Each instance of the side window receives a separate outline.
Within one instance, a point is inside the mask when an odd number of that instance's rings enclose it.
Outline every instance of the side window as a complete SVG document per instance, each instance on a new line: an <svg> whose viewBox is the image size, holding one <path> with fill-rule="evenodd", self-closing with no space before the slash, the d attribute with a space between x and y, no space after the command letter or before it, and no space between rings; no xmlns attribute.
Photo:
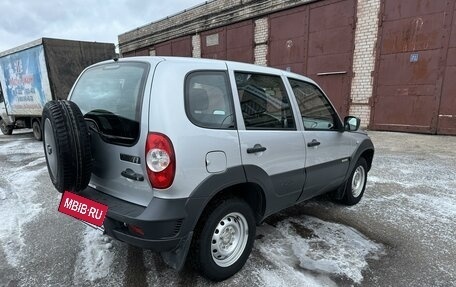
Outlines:
<svg viewBox="0 0 456 287"><path fill-rule="evenodd" d="M301 81L289 79L293 92L295 95L301 114L305 130L338 130L340 124L336 113L323 93L314 85Z"/></svg>
<svg viewBox="0 0 456 287"><path fill-rule="evenodd" d="M265 129L288 130L295 130L296 128L290 102L282 81L280 77L269 75L248 73L236 72L235 75L237 88L243 117L246 129Z"/></svg>
<svg viewBox="0 0 456 287"><path fill-rule="evenodd" d="M186 113L191 122L198 126L206 128L227 129L235 129L233 108L230 91L228 87L228 79L225 72L209 71L199 71L191 73L187 76L185 86L185 95Z"/></svg>

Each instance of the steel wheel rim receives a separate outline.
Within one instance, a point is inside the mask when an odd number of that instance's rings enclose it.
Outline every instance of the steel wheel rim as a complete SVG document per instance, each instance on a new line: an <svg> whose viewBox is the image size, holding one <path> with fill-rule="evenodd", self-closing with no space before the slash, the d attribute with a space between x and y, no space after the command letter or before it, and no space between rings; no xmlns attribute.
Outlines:
<svg viewBox="0 0 456 287"><path fill-rule="evenodd" d="M361 194L365 183L366 177L366 175L365 170L363 166L358 166L354 172L352 179L352 193L353 197L357 197Z"/></svg>
<svg viewBox="0 0 456 287"><path fill-rule="evenodd" d="M46 156L48 163L49 169L52 177L56 179L57 169L56 147L55 139L54 137L52 124L49 119L45 119L44 132L44 147Z"/></svg>
<svg viewBox="0 0 456 287"><path fill-rule="evenodd" d="M214 262L221 267L228 267L235 263L240 258L244 251L248 240L248 225L247 221L243 215L237 212L233 212L223 217L214 230L211 240L211 252Z"/></svg>

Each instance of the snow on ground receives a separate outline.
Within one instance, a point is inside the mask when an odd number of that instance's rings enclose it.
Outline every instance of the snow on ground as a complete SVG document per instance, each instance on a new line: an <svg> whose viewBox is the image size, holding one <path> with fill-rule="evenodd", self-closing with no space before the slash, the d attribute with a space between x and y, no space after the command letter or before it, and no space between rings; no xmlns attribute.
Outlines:
<svg viewBox="0 0 456 287"><path fill-rule="evenodd" d="M432 157L431 159L421 160L421 154L409 154L407 155L381 155L376 158L368 178L367 189L373 192L368 192L363 199L364 204L352 207L351 209L367 212L373 212L381 216L391 224L405 228L416 228L411 226L402 224L403 221L418 222L424 227L415 232L424 232L423 228L435 230L441 238L445 238L450 242L454 241L455 232L451 227L456 217L456 168L452 161L443 161L438 157ZM433 243L423 239L427 245ZM369 211L364 210L369 207ZM403 219L398 222L398 218Z"/></svg>
<svg viewBox="0 0 456 287"><path fill-rule="evenodd" d="M87 226L84 232L82 242L82 249L79 254L75 264L74 281L81 283L87 281L94 282L95 280L103 278L109 275L114 258L114 254L112 240L109 236L103 235L101 231L88 226Z"/></svg>
<svg viewBox="0 0 456 287"><path fill-rule="evenodd" d="M0 183L0 218L2 218L2 224L0 224L0 240L4 249L8 263L12 266L17 266L21 258L21 252L25 245L22 235L24 225L29 222L41 212L42 208L40 204L35 203L34 197L37 191L38 181L39 177L46 176L47 169L44 163L44 156L42 150L42 143L22 140L18 140L7 143L2 143L0 149L0 155L1 161L0 172L5 175ZM10 165L16 166L12 169ZM23 161L24 165L19 165Z"/></svg>
<svg viewBox="0 0 456 287"><path fill-rule="evenodd" d="M447 191L455 196L456 188L456 166L452 165L452 161L443 161L438 156L431 159L423 158L419 155L379 155L374 158L373 169L369 174L368 183L391 183L400 185L405 188L428 187L438 190Z"/></svg>
<svg viewBox="0 0 456 287"><path fill-rule="evenodd" d="M380 197L365 198L364 201L369 203L371 209L375 209L375 206L386 206L394 207L391 214L394 218L392 218L392 223L396 222L399 213L403 219L403 217L408 217L418 219L423 222L430 222L444 225L453 223L456 216L456 195L449 195L435 194L430 192L426 194L419 193L409 194L397 194L387 195ZM383 202L384 204L380 205L379 202ZM363 207L353 207L358 209Z"/></svg>
<svg viewBox="0 0 456 287"><path fill-rule="evenodd" d="M304 216L282 220L275 227L266 224L258 229L261 238L257 242L256 247L262 254L277 265L278 270L259 269L258 274L266 286L332 286L336 285L328 276L335 276L351 279L355 283L360 283L363 278L362 273L368 266L367 259L378 259L383 252L383 246L370 240L356 230L340 224L323 221L314 217Z"/></svg>

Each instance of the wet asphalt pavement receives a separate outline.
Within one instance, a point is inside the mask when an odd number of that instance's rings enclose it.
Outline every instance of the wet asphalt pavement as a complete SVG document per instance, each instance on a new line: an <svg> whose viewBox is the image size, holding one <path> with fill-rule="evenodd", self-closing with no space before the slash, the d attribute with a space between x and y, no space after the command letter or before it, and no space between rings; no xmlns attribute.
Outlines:
<svg viewBox="0 0 456 287"><path fill-rule="evenodd" d="M0 227L0 286L386 286L456 286L456 137L420 135L399 133L369 132L377 148L365 195L361 202L353 207L340 206L323 197L295 206L269 218L257 230L257 238L254 249L245 267L232 278L217 284L207 281L186 267L180 274L167 267L157 254L129 246L111 239L56 210L61 196L52 186L47 172L41 143L34 140L30 131L20 131L11 136L0 135L0 216L2 220Z"/></svg>

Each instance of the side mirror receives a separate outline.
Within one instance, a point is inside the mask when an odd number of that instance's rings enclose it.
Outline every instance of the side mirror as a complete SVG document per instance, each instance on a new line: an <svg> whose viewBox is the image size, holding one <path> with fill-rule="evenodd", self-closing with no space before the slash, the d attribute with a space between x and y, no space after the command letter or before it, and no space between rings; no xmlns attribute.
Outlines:
<svg viewBox="0 0 456 287"><path fill-rule="evenodd" d="M348 116L344 118L344 130L347 131L355 131L359 129L361 121L358 117L350 116Z"/></svg>

